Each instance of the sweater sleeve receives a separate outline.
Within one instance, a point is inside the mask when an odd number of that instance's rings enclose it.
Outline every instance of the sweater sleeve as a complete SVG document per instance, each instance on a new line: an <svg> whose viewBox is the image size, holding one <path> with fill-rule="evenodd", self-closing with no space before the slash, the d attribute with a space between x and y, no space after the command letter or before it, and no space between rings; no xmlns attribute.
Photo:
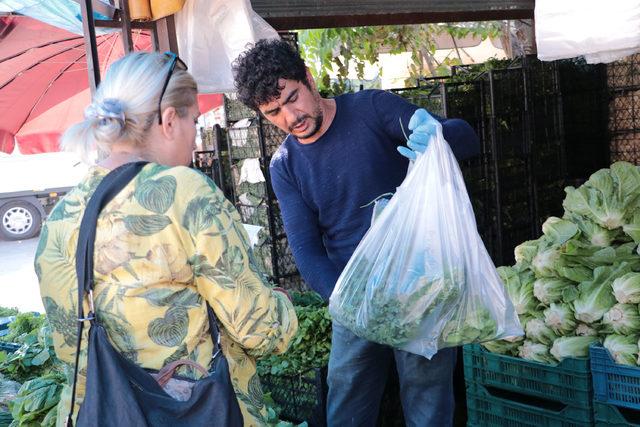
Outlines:
<svg viewBox="0 0 640 427"><path fill-rule="evenodd" d="M180 187L185 189L182 200L188 204L174 208L182 219L180 231L184 247L193 255L188 258L194 273L194 283L198 291L213 309L217 318L233 341L239 344L250 356L259 357L273 353L281 353L286 350L298 327L297 318L292 304L284 294L272 290L252 264L249 249L248 237L243 227L238 213L211 180L203 175L188 169L176 175Z"/></svg>
<svg viewBox="0 0 640 427"><path fill-rule="evenodd" d="M270 170L273 189L280 204L282 218L290 247L301 275L310 287L321 295L324 299L328 300L341 272L329 258L322 240L322 235L316 214L303 199L298 189L288 177L281 160L274 158L270 166Z"/></svg>
<svg viewBox="0 0 640 427"><path fill-rule="evenodd" d="M392 142L396 145L406 145L406 138L412 133L408 128L409 119L419 107L397 95L386 91L372 91L372 98L373 107ZM449 144L458 162L480 154L480 141L473 129L466 121L459 119L445 119L431 112L429 113L442 124L444 138Z"/></svg>

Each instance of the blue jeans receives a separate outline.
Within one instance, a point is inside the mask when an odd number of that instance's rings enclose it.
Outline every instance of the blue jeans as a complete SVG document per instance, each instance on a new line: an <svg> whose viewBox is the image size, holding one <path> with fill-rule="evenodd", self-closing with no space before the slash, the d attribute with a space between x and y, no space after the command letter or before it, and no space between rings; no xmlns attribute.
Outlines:
<svg viewBox="0 0 640 427"><path fill-rule="evenodd" d="M441 349L430 361L424 357L365 340L358 337L338 323L333 322L332 348L329 361L328 376L329 391L327 405L327 422L329 427L364 427L375 426L390 364L395 361L400 383L400 397L407 427L437 427L452 426L454 411L453 376L456 360L456 348Z"/></svg>

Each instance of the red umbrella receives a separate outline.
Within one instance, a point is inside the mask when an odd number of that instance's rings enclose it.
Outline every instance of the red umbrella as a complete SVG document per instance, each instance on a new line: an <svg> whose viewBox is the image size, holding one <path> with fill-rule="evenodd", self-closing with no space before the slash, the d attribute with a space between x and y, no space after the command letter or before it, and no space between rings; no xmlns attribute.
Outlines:
<svg viewBox="0 0 640 427"><path fill-rule="evenodd" d="M0 20L0 151L12 153L15 140L23 154L57 151L59 137L66 128L82 119L84 110L90 101L90 94L84 41L83 37L25 16L2 16ZM119 32L96 37L102 76L111 63L124 55L123 45ZM152 50L152 42L149 33L135 29L132 35L134 50ZM201 112L221 104L221 95L208 95L199 97Z"/></svg>

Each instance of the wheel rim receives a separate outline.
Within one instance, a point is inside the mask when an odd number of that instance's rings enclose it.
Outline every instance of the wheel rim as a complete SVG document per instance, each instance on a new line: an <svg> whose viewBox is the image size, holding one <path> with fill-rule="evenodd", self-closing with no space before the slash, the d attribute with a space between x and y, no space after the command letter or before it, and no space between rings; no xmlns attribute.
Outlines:
<svg viewBox="0 0 640 427"><path fill-rule="evenodd" d="M33 226L33 216L29 210L23 207L17 206L6 211L2 219L3 228L12 235L22 235L27 233Z"/></svg>

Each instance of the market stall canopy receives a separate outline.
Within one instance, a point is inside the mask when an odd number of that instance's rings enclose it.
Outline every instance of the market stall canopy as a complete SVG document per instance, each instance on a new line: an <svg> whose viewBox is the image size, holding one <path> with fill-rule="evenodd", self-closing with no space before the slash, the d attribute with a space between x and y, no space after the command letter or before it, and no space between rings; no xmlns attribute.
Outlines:
<svg viewBox="0 0 640 427"><path fill-rule="evenodd" d="M0 152L12 153L16 142L22 154L57 151L59 138L62 132L72 124L82 120L84 109L90 102L91 96L89 88L85 46L83 37L24 16L0 16ZM102 76L111 63L124 55L120 33L116 32L96 37ZM136 29L132 35L135 50L152 50L152 42L149 33ZM223 103L221 95L207 95L198 97L202 113Z"/></svg>
<svg viewBox="0 0 640 427"><path fill-rule="evenodd" d="M607 63L615 61L640 51L640 0L617 0L606 5L598 0L538 0L535 9L535 27L538 58L547 61L584 56L587 63Z"/></svg>
<svg viewBox="0 0 640 427"><path fill-rule="evenodd" d="M288 30L310 28L326 28L371 25L392 25L491 20L514 19L529 19L533 17L535 0L409 0L403 1L371 0L251 0L252 8L272 26L278 30Z"/></svg>
<svg viewBox="0 0 640 427"><path fill-rule="evenodd" d="M0 13L9 13L26 16L79 35L83 35L80 0L0 0ZM109 19L114 16L116 9L108 0L92 0L95 19ZM111 29L97 29L97 34L104 34L114 31Z"/></svg>

